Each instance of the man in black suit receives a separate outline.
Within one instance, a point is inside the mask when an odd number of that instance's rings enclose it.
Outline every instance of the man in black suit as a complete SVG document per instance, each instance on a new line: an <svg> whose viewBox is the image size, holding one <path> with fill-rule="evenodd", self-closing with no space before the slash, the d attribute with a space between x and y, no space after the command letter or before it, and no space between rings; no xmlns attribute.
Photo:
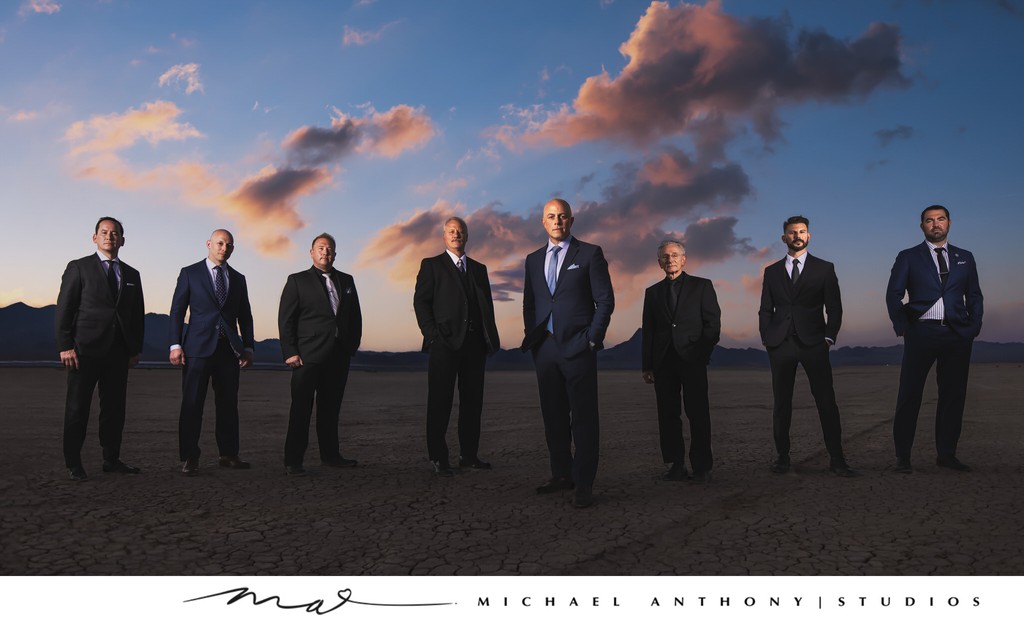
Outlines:
<svg viewBox="0 0 1024 626"><path fill-rule="evenodd" d="M239 458L239 429L238 396L240 369L252 364L254 349L254 326L245 277L226 263L234 249L233 236L228 230L218 229L213 232L207 242L208 258L181 269L172 299L169 324L170 364L183 368L182 399L179 421L179 451L183 473L189 477L198 473L200 452L199 443L205 399L211 379L214 387L216 415L216 437L221 468L248 469L251 465ZM185 326L185 312L189 310L189 324Z"/></svg>
<svg viewBox="0 0 1024 626"><path fill-rule="evenodd" d="M806 248L810 241L809 222L804 216L794 216L784 221L782 240L788 247L787 257L765 268L759 314L760 337L767 350L771 367L774 399L773 430L778 457L771 466L773 472L784 473L790 470L790 428L792 416L792 399L797 365L803 365L817 408L827 450L830 456L830 471L838 476L851 477L858 475L847 464L842 448L840 416L835 397L829 351L836 341L842 320L842 304L838 280L832 263L807 254Z"/></svg>
<svg viewBox="0 0 1024 626"><path fill-rule="evenodd" d="M896 258L886 292L886 304L896 335L904 338L904 349L893 429L898 473L911 473L911 453L924 386L932 365L937 362L938 397L935 422L936 434L937 465L959 471L970 471L970 467L959 460L956 455L958 441L961 433L973 339L980 333L983 314L983 299L973 253L948 244L949 211L941 205L932 205L922 212L920 225L926 240L915 247L901 251ZM909 301L903 303L905 293Z"/></svg>
<svg viewBox="0 0 1024 626"><path fill-rule="evenodd" d="M500 348L486 266L466 256L465 247L469 237L467 224L457 216L444 221L442 232L446 251L437 256L423 259L417 276L413 303L417 321L423 337L422 350L429 353L426 432L428 455L435 475L448 478L454 474L449 462L446 434L453 403L454 389L457 379L460 400L458 427L460 453L458 466L476 469L491 469L491 464L480 459L478 455L486 357Z"/></svg>
<svg viewBox="0 0 1024 626"><path fill-rule="evenodd" d="M290 476L304 476L303 458L308 445L310 420L315 398L316 408L316 427L321 465L338 468L355 466L357 461L343 457L340 452L338 431L339 415L349 372L350 360L360 345L362 328L361 312L353 277L332 267L336 256L336 242L333 236L323 232L313 240L310 253L313 264L311 268L289 276L281 296L278 321L280 341L285 364L292 368L291 389L291 403L284 455L286 474Z"/></svg>
<svg viewBox="0 0 1024 626"><path fill-rule="evenodd" d="M574 489L572 505L581 509L593 505L592 489L599 460L599 420L596 352L601 349L614 307L614 295L607 263L600 247L571 237L569 232L574 220L569 203L556 197L543 205L542 222L548 236L548 243L526 257L523 306L525 336L521 348L532 353L536 370L545 435L550 457L551 479L536 490L542 494Z"/></svg>
<svg viewBox="0 0 1024 626"><path fill-rule="evenodd" d="M663 478L670 481L681 481L687 478L681 416L683 406L690 424L690 460L694 481L704 483L710 482L713 462L707 368L714 347L720 339L721 312L711 280L686 274L683 270L686 262L685 246L679 241L668 240L661 243L657 251L659 265L665 274L665 279L646 289L642 317L642 378L648 384L654 384L657 402L660 443L663 461L672 465Z"/></svg>
<svg viewBox="0 0 1024 626"><path fill-rule="evenodd" d="M138 363L144 336L144 304L140 274L118 258L118 251L125 243L123 225L113 217L102 217L97 222L92 239L98 252L70 262L63 275L55 312L56 341L62 363L68 371L63 440L65 462L72 480L82 481L88 478L80 459L94 390L99 387L100 409L98 420L104 472L137 474L140 470L121 461L120 452L125 415L128 369Z"/></svg>

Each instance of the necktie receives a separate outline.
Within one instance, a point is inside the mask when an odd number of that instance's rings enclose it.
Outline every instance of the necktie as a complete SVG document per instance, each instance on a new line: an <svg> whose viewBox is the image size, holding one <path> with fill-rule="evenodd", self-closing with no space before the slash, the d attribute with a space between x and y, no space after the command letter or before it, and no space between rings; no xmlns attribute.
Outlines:
<svg viewBox="0 0 1024 626"><path fill-rule="evenodd" d="M465 274L465 267L461 258L456 261L456 265L460 272L460 273Z"/></svg>
<svg viewBox="0 0 1024 626"><path fill-rule="evenodd" d="M681 283L677 280L672 280L669 284L669 304L670 312L673 316L677 310L679 294L681 290Z"/></svg>
<svg viewBox="0 0 1024 626"><path fill-rule="evenodd" d="M800 275L799 264L800 263L799 259L793 259L793 266L792 273L791 277L794 284L796 283Z"/></svg>
<svg viewBox="0 0 1024 626"><path fill-rule="evenodd" d="M115 301L116 301L118 294L118 281L115 268L116 260L106 260L107 268L106 275L108 286Z"/></svg>
<svg viewBox="0 0 1024 626"><path fill-rule="evenodd" d="M223 273L223 268L220 266L214 266L215 278L215 292L219 305L223 307L227 298L227 288L225 279Z"/></svg>
<svg viewBox="0 0 1024 626"><path fill-rule="evenodd" d="M552 256L548 267L547 276L547 282L550 294L554 293L557 281L558 257L561 250L561 246L556 246L550 249L550 252Z"/></svg>
<svg viewBox="0 0 1024 626"><path fill-rule="evenodd" d="M334 285L329 274L325 273L323 275L325 282L331 307L334 314L337 315L340 301Z"/></svg>
<svg viewBox="0 0 1024 626"><path fill-rule="evenodd" d="M943 286L945 286L947 282L949 271L948 265L945 256L943 247L938 247L934 249L937 257L939 268L940 279Z"/></svg>

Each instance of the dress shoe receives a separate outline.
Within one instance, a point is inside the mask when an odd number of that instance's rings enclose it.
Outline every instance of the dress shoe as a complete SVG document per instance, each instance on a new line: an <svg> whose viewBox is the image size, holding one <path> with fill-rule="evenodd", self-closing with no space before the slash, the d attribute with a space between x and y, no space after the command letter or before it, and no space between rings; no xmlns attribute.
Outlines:
<svg viewBox="0 0 1024 626"><path fill-rule="evenodd" d="M198 458L192 457L183 462L182 473L187 476L194 476L198 474L199 466Z"/></svg>
<svg viewBox="0 0 1024 626"><path fill-rule="evenodd" d="M830 466L829 468L830 472L840 477L851 478L860 475L848 465L845 459L841 458L835 458L830 461Z"/></svg>
<svg viewBox="0 0 1024 626"><path fill-rule="evenodd" d="M672 464L669 470L662 475L662 480L667 481L686 481L688 476L687 471L683 462L677 462Z"/></svg>
<svg viewBox="0 0 1024 626"><path fill-rule="evenodd" d="M703 471L695 471L693 475L689 479L692 483L699 484L709 484L712 479L712 470L705 470Z"/></svg>
<svg viewBox="0 0 1024 626"><path fill-rule="evenodd" d="M102 470L104 472L111 473L109 472L124 474L137 474L142 471L138 468L126 464L119 459L117 460L103 463Z"/></svg>
<svg viewBox="0 0 1024 626"><path fill-rule="evenodd" d="M459 467L464 467L474 469L491 469L492 467L491 463L482 460L475 456L473 457L460 457L459 462Z"/></svg>
<svg viewBox="0 0 1024 626"><path fill-rule="evenodd" d="M911 464L909 457L897 457L897 461L895 470L897 473L908 474L913 472Z"/></svg>
<svg viewBox="0 0 1024 626"><path fill-rule="evenodd" d="M536 493L541 494L548 494L566 490L574 489L575 486L571 479L563 477L553 477L546 483L536 488Z"/></svg>
<svg viewBox="0 0 1024 626"><path fill-rule="evenodd" d="M72 481L83 481L88 480L88 476L82 465L78 465L73 467L69 468L69 476Z"/></svg>
<svg viewBox="0 0 1024 626"><path fill-rule="evenodd" d="M594 502L591 489L581 486L576 488L572 500L572 506L575 508L586 508L592 506Z"/></svg>
<svg viewBox="0 0 1024 626"><path fill-rule="evenodd" d="M340 456L336 458L324 460L321 461L321 465L326 467L339 468L354 467L358 464L356 460L352 459L347 459Z"/></svg>
<svg viewBox="0 0 1024 626"><path fill-rule="evenodd" d="M771 471L778 474L783 474L789 472L791 465L789 455L780 455L770 466Z"/></svg>
<svg viewBox="0 0 1024 626"><path fill-rule="evenodd" d="M250 469L251 465L249 462L242 461L238 456L220 456L218 463L220 467L235 469Z"/></svg>
<svg viewBox="0 0 1024 626"><path fill-rule="evenodd" d="M307 472L302 465L287 465L286 468L286 476L293 477L306 476Z"/></svg>
<svg viewBox="0 0 1024 626"><path fill-rule="evenodd" d="M433 472L435 476L448 478L449 477L453 477L455 473L451 468L447 460L442 461L431 461Z"/></svg>
<svg viewBox="0 0 1024 626"><path fill-rule="evenodd" d="M971 472L971 467L963 463L953 455L948 456L941 456L937 458L936 464L939 466L963 472Z"/></svg>

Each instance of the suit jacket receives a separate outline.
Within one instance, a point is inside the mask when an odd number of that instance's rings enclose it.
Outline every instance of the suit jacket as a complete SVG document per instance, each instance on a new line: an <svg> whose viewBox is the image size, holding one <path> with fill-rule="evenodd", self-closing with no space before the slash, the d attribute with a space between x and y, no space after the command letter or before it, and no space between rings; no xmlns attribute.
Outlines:
<svg viewBox="0 0 1024 626"><path fill-rule="evenodd" d="M799 340L806 345L816 345L824 342L826 337L837 340L842 320L842 305L838 279L832 263L804 253L798 282L794 285L786 271L785 258L765 268L759 313L759 329L763 344L768 347L775 347L781 344L794 327Z"/></svg>
<svg viewBox="0 0 1024 626"><path fill-rule="evenodd" d="M975 338L981 331L983 313L983 299L974 257L971 252L951 245L946 245L949 270L946 285L942 285L931 250L925 241L917 246L902 251L898 254L892 269L885 296L889 316L897 336L903 336L908 326L926 312L938 299L942 299L947 322L954 331L966 338ZM909 296L906 304L902 302L905 292Z"/></svg>
<svg viewBox="0 0 1024 626"><path fill-rule="evenodd" d="M170 312L169 345L181 345L186 357L208 358L216 349L219 337L218 327L222 321L228 340L237 354L254 349L254 326L245 277L230 266L226 266L228 271L228 292L224 307L220 306L216 297L206 259L181 269L172 299ZM184 321L187 308L190 318L186 329Z"/></svg>
<svg viewBox="0 0 1024 626"><path fill-rule="evenodd" d="M413 303L418 325L423 336L422 350L426 352L434 341L442 341L454 350L460 349L467 335L467 321L469 314L469 299L456 266L446 251L439 255L423 259L416 280ZM466 256L466 271L482 316L480 323L488 354L492 354L501 348L496 326L492 296L486 266Z"/></svg>
<svg viewBox="0 0 1024 626"><path fill-rule="evenodd" d="M104 267L96 253L69 262L63 275L55 312L55 329L58 352L74 348L81 355L99 357L106 356L120 331L130 357L139 354L143 348L145 312L141 280L138 271L120 260L121 282L116 300L110 291Z"/></svg>
<svg viewBox="0 0 1024 626"><path fill-rule="evenodd" d="M695 357L701 363L706 364L715 345L719 342L721 327L721 312L711 280L690 275L682 272L682 284L676 309L670 311L670 280L664 279L648 288L645 293L642 320L642 370L653 371L659 367L670 346L684 359Z"/></svg>
<svg viewBox="0 0 1024 626"><path fill-rule="evenodd" d="M554 313L554 335L567 358L588 350L593 342L595 351L601 349L614 307L614 295L607 262L600 247L579 240L573 237L560 261L560 268L554 294L549 292L544 267L548 244L526 256L523 304L524 327L525 335L521 350L528 351L538 345L545 338L548 319Z"/></svg>
<svg viewBox="0 0 1024 626"><path fill-rule="evenodd" d="M281 348L284 360L299 355L305 363L327 363L338 345L345 354L351 355L356 352L361 342L362 320L358 297L352 276L332 268L330 275L339 299L337 315L332 310L322 272L314 266L307 270L288 276L281 296L278 321Z"/></svg>

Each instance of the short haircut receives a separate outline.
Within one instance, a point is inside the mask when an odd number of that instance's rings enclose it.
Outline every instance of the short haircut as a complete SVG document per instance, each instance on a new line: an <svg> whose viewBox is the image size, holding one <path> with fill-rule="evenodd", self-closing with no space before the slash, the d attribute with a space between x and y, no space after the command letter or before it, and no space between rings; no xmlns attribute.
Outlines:
<svg viewBox="0 0 1024 626"><path fill-rule="evenodd" d="M797 224L803 224L809 228L809 219L799 215L788 217L783 224L783 232L785 233L790 225Z"/></svg>
<svg viewBox="0 0 1024 626"><path fill-rule="evenodd" d="M442 233L446 232L447 224L454 221L458 222L461 226L463 231L468 235L468 227L466 223L461 217L451 216L444 220L442 227Z"/></svg>
<svg viewBox="0 0 1024 626"><path fill-rule="evenodd" d="M657 252L659 258L660 258L664 249L669 246L678 246L682 253L684 257L686 253L685 247L683 243L677 240L673 239L668 239L661 242L658 247Z"/></svg>
<svg viewBox="0 0 1024 626"><path fill-rule="evenodd" d="M95 226L94 230L94 234L98 234L99 227L102 222L106 221L110 221L115 223L119 236L122 237L124 236L124 230L123 226L121 222L115 218L109 216L105 216L98 219Z"/></svg>
<svg viewBox="0 0 1024 626"><path fill-rule="evenodd" d="M336 240L333 236L325 232L323 232L314 238L311 244L311 249L316 246L316 241L320 239L325 239L329 241L331 246L334 250L337 250Z"/></svg>
<svg viewBox="0 0 1024 626"><path fill-rule="evenodd" d="M939 210L943 211L947 220L950 218L949 212L947 208L941 205L931 205L923 210L921 214L921 223L923 223L925 218L925 214L930 211Z"/></svg>

